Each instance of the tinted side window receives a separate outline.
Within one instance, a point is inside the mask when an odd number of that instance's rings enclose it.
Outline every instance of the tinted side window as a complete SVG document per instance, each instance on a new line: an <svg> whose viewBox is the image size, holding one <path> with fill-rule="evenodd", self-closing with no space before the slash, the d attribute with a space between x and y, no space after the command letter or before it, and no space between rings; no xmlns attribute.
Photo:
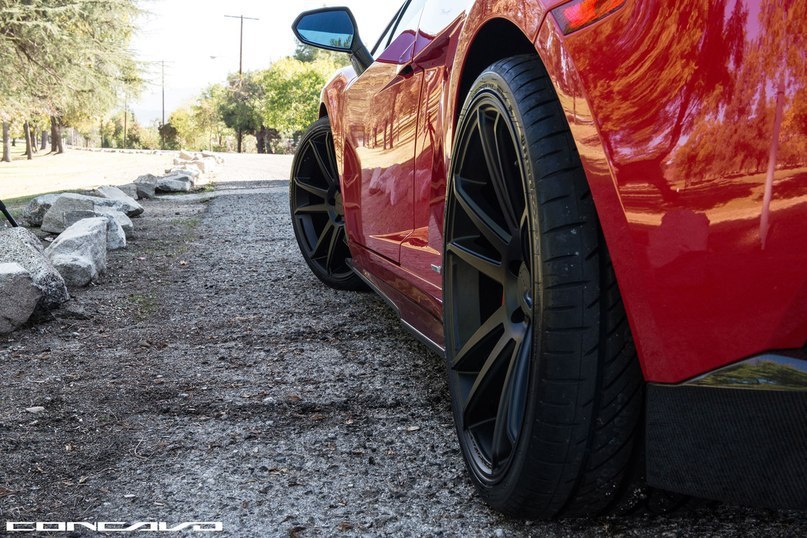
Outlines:
<svg viewBox="0 0 807 538"><path fill-rule="evenodd" d="M404 2L395 14L395 15L379 39L372 51L372 55L375 57L379 56L387 47L391 36L395 29L402 12L408 2Z"/></svg>
<svg viewBox="0 0 807 538"><path fill-rule="evenodd" d="M385 49L387 47L393 42L405 31L413 31L418 29L421 14L426 1L427 0L411 0L406 8L390 38L384 46Z"/></svg>

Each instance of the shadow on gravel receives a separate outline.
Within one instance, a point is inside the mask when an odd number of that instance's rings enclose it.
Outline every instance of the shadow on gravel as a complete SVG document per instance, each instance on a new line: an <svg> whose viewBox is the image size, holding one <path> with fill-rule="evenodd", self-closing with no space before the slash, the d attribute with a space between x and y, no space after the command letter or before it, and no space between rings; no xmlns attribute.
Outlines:
<svg viewBox="0 0 807 538"><path fill-rule="evenodd" d="M252 191L239 194L229 183L226 196L148 201L128 250L112 255L109 270L99 285L74 294L90 320L76 314L61 315L0 341L0 353L5 381L0 397L0 517L7 521L222 521L228 536L350 535L599 536L805 535L807 524L803 515L709 504L669 517L638 516L544 523L509 521L484 507L468 482L454 435L442 362L407 334L384 304L370 293L339 293L324 288L308 271L291 236L284 183L260 183L239 186ZM42 413L26 412L32 406L44 406Z"/></svg>

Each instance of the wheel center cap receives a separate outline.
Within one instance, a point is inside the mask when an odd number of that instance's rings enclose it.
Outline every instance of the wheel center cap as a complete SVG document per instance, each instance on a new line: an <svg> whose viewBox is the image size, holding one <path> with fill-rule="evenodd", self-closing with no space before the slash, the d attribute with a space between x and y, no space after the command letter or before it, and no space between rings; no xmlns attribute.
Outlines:
<svg viewBox="0 0 807 538"><path fill-rule="evenodd" d="M340 191L337 191L330 193L326 202L329 206L328 210L333 220L338 221L344 216L344 212L343 199Z"/></svg>
<svg viewBox="0 0 807 538"><path fill-rule="evenodd" d="M518 284L519 302L520 300L522 310L526 313L531 312L533 305L532 278L530 272L524 263L521 264L518 275Z"/></svg>

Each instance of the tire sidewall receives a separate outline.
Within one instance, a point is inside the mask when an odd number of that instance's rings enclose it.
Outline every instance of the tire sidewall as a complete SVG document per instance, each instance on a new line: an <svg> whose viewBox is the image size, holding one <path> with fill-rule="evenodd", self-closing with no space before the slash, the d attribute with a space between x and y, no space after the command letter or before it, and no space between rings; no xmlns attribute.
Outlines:
<svg viewBox="0 0 807 538"><path fill-rule="evenodd" d="M529 141L516 97L505 78L494 69L494 64L480 75L471 88L458 120L453 156L457 156L469 113L483 96L488 96L498 100L508 114L518 145L519 156L524 174L523 179L529 211L531 240L533 244L533 285L537 293L536 306L533 311L533 355L530 366L528 393L522 429L505 475L496 483L491 484L469 463L471 450L461 429L462 419L461 404L454 395L458 392L455 377L451 371L449 353L447 344L447 365L453 415L465 463L475 485L484 499L494 508L507 514L510 510L511 501L522 486L523 470L530 457L528 439L534 435L534 425L538 411L537 401L540 390L540 376L541 361L537 359L541 349L540 285L541 281L540 244L539 212L534 174L535 165L529 151ZM447 200L454 187L455 161L452 157L447 186ZM448 230L450 216L447 211L443 230ZM443 325L448 343L450 327ZM443 290L447 290L444 272ZM452 307L445 305L444 311ZM444 322L449 317L444 314Z"/></svg>

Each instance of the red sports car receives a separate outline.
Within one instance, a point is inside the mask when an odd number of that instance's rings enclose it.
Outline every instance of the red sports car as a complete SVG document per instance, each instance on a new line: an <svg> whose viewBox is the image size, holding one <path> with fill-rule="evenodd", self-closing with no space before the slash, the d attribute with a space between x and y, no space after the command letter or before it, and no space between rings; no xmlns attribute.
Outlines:
<svg viewBox="0 0 807 538"><path fill-rule="evenodd" d="M295 234L310 269L327 285L351 291L369 285L390 303L408 329L445 358L459 442L472 479L489 505L514 516L545 517L601 513L617 504L628 480L643 474L650 486L709 498L775 507L807 508L807 14L807 2L794 0L407 0L371 51L364 45L348 8L326 8L301 14L293 28L301 42L351 54L352 66L337 73L322 92L320 116L301 141L293 166L290 199Z"/></svg>

